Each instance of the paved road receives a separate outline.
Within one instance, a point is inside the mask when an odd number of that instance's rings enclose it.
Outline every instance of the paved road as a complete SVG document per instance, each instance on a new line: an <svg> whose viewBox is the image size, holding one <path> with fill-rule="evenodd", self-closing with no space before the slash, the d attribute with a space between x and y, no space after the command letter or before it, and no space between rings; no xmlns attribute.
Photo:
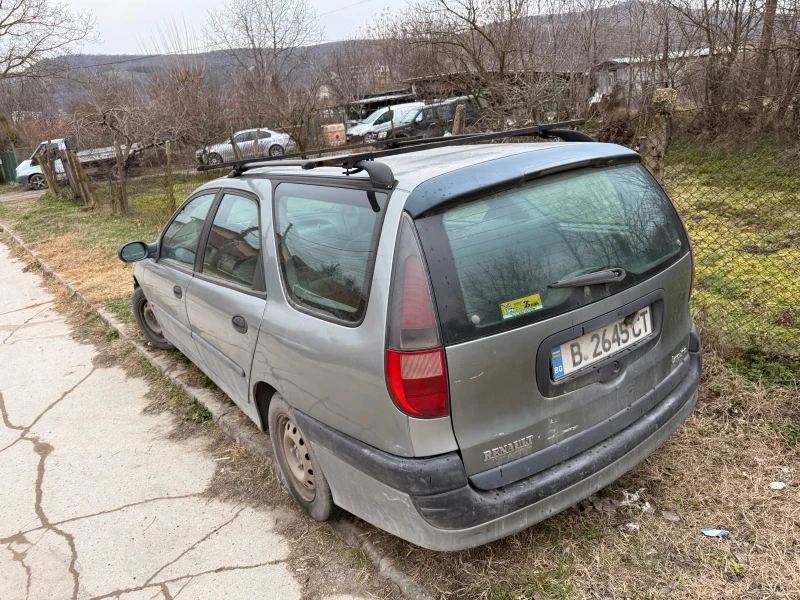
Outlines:
<svg viewBox="0 0 800 600"><path fill-rule="evenodd" d="M44 600L116 598L120 600L221 599L277 598L288 600L301 597L301 587L286 563L290 546L275 530L278 517L268 510L258 510L202 497L217 465L196 440L170 441L167 436L173 426L168 414L142 414L148 385L142 380L129 378L120 367L94 367L95 348L72 339L69 325L53 308L53 298L41 288L39 275L22 272L23 263L13 259L5 245L0 243L0 500L0 600L40 599Z"/></svg>

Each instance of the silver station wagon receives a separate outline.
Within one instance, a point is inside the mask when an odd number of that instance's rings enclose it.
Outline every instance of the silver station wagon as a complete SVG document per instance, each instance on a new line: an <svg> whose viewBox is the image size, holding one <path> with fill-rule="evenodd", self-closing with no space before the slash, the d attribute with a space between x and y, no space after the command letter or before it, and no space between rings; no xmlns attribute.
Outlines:
<svg viewBox="0 0 800 600"><path fill-rule="evenodd" d="M120 259L135 263L133 309L144 336L159 349L177 348L203 370L262 430L269 432L283 481L297 502L316 520L329 519L339 507L403 539L431 549L452 550L488 543L546 519L607 485L650 455L683 423L695 406L701 366L700 340L689 311L694 262L687 233L670 200L633 150L597 142L560 124L507 132L391 142L379 150L344 156L248 160L232 165L232 174L200 186L179 208L156 243L131 242L120 249ZM478 144L523 135L569 141Z"/></svg>

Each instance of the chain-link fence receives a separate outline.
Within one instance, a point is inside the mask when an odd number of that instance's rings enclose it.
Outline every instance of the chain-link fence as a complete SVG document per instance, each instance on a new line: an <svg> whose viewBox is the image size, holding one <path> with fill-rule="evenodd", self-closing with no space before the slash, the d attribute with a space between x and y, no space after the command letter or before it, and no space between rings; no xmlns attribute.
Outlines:
<svg viewBox="0 0 800 600"><path fill-rule="evenodd" d="M766 351L800 355L800 145L762 142L758 145L728 145L721 143L699 143L695 137L673 135L673 141L665 162L663 184L686 223L695 252L696 276L693 303L700 319L723 332L731 341L743 347L756 347Z"/></svg>

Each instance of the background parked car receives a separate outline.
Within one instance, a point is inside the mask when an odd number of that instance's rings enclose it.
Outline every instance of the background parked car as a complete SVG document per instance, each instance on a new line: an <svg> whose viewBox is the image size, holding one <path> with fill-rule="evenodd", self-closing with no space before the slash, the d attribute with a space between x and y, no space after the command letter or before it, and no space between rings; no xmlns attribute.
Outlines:
<svg viewBox="0 0 800 600"><path fill-rule="evenodd" d="M461 104L466 104L466 112L465 125L468 129L475 124L479 118L474 109L474 99L465 96L450 99L440 102L421 106L416 110L406 113L403 118L395 122L394 138L420 136L425 138L442 136L446 133L452 133L456 107ZM392 138L392 127L388 124L377 131L377 140Z"/></svg>
<svg viewBox="0 0 800 600"><path fill-rule="evenodd" d="M425 104L421 102L400 104L382 108L377 110L371 114L361 123L349 129L346 133L346 137L347 143L351 143L370 142L378 139L376 132L385 128L391 130L393 120L396 126L409 112L413 112Z"/></svg>
<svg viewBox="0 0 800 600"><path fill-rule="evenodd" d="M236 132L233 137L239 151L239 158L250 158L262 156L280 156L295 149L295 141L287 134L261 128L243 130ZM195 154L197 161L201 164L218 164L235 161L237 156L229 139L199 150ZM256 147L256 138L258 138L258 144Z"/></svg>
<svg viewBox="0 0 800 600"><path fill-rule="evenodd" d="M83 150L79 150L74 140L66 138L50 140L51 148L56 154L61 150L75 151L77 158L85 169L92 169L107 168L116 164L116 152L114 146ZM29 159L22 162L16 167L16 180L19 184L30 187L36 190L43 190L47 188L46 180L40 166L39 159L45 152L47 148L47 142L41 142ZM55 159L54 168L57 178L64 176L64 169L60 159ZM138 156L141 151L141 145L133 144L133 152Z"/></svg>

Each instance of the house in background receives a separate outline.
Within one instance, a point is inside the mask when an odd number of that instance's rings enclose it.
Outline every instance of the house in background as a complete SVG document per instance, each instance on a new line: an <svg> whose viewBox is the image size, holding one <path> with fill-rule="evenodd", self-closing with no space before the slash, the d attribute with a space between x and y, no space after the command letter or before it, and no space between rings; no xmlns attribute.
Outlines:
<svg viewBox="0 0 800 600"><path fill-rule="evenodd" d="M640 108L643 102L648 102L655 89L669 87L677 89L682 96L691 96L694 88L699 89L705 72L704 65L709 55L709 48L669 52L666 57L661 55L613 58L595 66L593 72L596 83L596 88L591 100L593 104L607 103L629 108Z"/></svg>

